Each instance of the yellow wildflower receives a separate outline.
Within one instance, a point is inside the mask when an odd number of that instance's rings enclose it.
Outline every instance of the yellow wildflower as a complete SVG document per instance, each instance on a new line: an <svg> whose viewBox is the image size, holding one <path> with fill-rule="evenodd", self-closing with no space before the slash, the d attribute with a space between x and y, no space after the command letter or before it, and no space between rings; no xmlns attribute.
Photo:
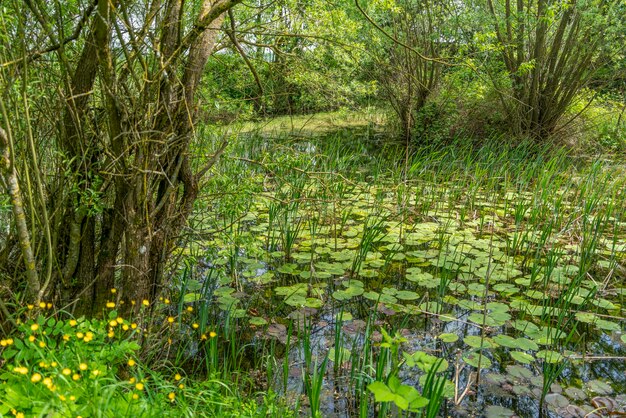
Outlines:
<svg viewBox="0 0 626 418"><path fill-rule="evenodd" d="M73 373L72 372L69 368L65 368L62 370L62 374L66 376L68 376Z"/></svg>
<svg viewBox="0 0 626 418"><path fill-rule="evenodd" d="M135 359L129 359L127 364L132 367L133 366L137 363L133 360Z"/></svg>
<svg viewBox="0 0 626 418"><path fill-rule="evenodd" d="M144 388L144 384L140 382L136 384L135 387L137 390L142 391Z"/></svg>
<svg viewBox="0 0 626 418"><path fill-rule="evenodd" d="M77 325L77 321L73 319L69 321L70 326L74 327L75 326Z"/></svg>
<svg viewBox="0 0 626 418"><path fill-rule="evenodd" d="M39 325L35 323L31 325L30 328L33 331L37 331L39 329Z"/></svg>
<svg viewBox="0 0 626 418"><path fill-rule="evenodd" d="M113 288L110 290L112 294L115 294L117 290L116 288Z"/></svg>
<svg viewBox="0 0 626 418"><path fill-rule="evenodd" d="M84 371L88 369L88 365L85 363L80 363L79 365L79 369L82 371Z"/></svg>
<svg viewBox="0 0 626 418"><path fill-rule="evenodd" d="M31 380L34 383L36 383L42 380L42 378L41 374L37 373L36 373L32 375Z"/></svg>
<svg viewBox="0 0 626 418"><path fill-rule="evenodd" d="M213 331L212 330L209 334L210 338L213 338L217 336L217 333Z"/></svg>
<svg viewBox="0 0 626 418"><path fill-rule="evenodd" d="M80 379L80 375L75 373L75 374L72 375L72 379L75 381L79 380Z"/></svg>
<svg viewBox="0 0 626 418"><path fill-rule="evenodd" d="M174 378L177 382L178 381L182 379L182 376L180 374L176 373Z"/></svg>
<svg viewBox="0 0 626 418"><path fill-rule="evenodd" d="M169 323L173 323L175 319L175 318L170 316L170 317L167 318L167 320Z"/></svg>
<svg viewBox="0 0 626 418"><path fill-rule="evenodd" d="M24 367L15 367L13 370L18 373L21 374L27 374L29 372L28 368Z"/></svg>
<svg viewBox="0 0 626 418"><path fill-rule="evenodd" d="M149 306L150 302L146 299L145 298L142 302L143 305L145 306Z"/></svg>
<svg viewBox="0 0 626 418"><path fill-rule="evenodd" d="M107 302L106 305L107 308L113 308L115 307L115 303L113 302Z"/></svg>
<svg viewBox="0 0 626 418"><path fill-rule="evenodd" d="M192 326L193 329L197 329L199 328L199 324L195 323L193 323Z"/></svg>
<svg viewBox="0 0 626 418"><path fill-rule="evenodd" d="M168 397L170 401L174 401L175 400L175 396L176 396L174 392L170 392L168 395Z"/></svg>

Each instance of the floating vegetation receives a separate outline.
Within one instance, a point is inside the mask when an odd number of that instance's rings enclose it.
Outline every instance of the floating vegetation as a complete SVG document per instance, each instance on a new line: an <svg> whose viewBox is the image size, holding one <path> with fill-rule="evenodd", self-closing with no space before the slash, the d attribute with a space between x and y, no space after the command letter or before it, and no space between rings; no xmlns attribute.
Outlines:
<svg viewBox="0 0 626 418"><path fill-rule="evenodd" d="M193 219L193 231L199 231L180 255L207 266L192 279L197 286L185 289L184 302L216 304L224 314L286 346L285 361L302 366L295 384L283 384L283 391L307 394L313 409L324 415L349 416L377 411L422 411L432 417L424 393L452 415L484 413L490 417L544 414L555 416L579 416L624 410L626 344L623 309L626 292L626 174L622 165L606 161L586 161L565 152L524 144L514 147L490 141L475 149L461 144L421 149L404 159L403 148L380 144L375 137L355 139L336 135L323 138L300 140L251 136L241 140L222 167L223 172L205 190L211 197ZM342 403L320 401L325 389L344 399ZM293 342L305 329L311 340L305 348ZM208 293L202 283L209 270L215 286ZM437 362L437 376L425 365Z"/></svg>

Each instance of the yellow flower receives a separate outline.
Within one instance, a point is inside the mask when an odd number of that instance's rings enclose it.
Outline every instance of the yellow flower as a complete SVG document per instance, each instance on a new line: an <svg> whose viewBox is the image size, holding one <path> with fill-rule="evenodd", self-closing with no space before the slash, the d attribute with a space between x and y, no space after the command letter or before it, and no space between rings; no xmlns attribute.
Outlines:
<svg viewBox="0 0 626 418"><path fill-rule="evenodd" d="M64 336L62 337L64 341L69 341L70 337L69 335L65 334L66 335L62 335Z"/></svg>
<svg viewBox="0 0 626 418"><path fill-rule="evenodd" d="M145 306L149 306L150 302L146 299L145 298L142 302L143 305Z"/></svg>
<svg viewBox="0 0 626 418"><path fill-rule="evenodd" d="M73 373L72 372L69 368L65 368L62 370L62 374L66 376L68 376Z"/></svg>
<svg viewBox="0 0 626 418"><path fill-rule="evenodd" d="M48 387L50 387L52 384L52 379L48 377L43 379L43 384L47 386Z"/></svg>
<svg viewBox="0 0 626 418"><path fill-rule="evenodd" d="M100 374L100 370L93 370L92 373L92 375L97 376Z"/></svg>
<svg viewBox="0 0 626 418"><path fill-rule="evenodd" d="M133 401L134 400L137 400L139 397L140 396L136 393L135 392L132 396Z"/></svg>
<svg viewBox="0 0 626 418"><path fill-rule="evenodd" d="M31 325L30 328L33 331L37 331L39 329L39 325L35 323Z"/></svg>
<svg viewBox="0 0 626 418"><path fill-rule="evenodd" d="M31 337L30 335L28 339L30 342L34 342L35 341L35 337L31 335Z"/></svg>
<svg viewBox="0 0 626 418"><path fill-rule="evenodd" d="M41 361L40 363L39 361L39 367L44 368L48 367L47 366L45 362Z"/></svg>
<svg viewBox="0 0 626 418"><path fill-rule="evenodd" d="M111 331L107 333L107 335L109 338L113 338L115 335L116 334L112 331Z"/></svg>
<svg viewBox="0 0 626 418"><path fill-rule="evenodd" d="M127 364L132 367L133 366L137 363L132 359L129 359Z"/></svg>
<svg viewBox="0 0 626 418"><path fill-rule="evenodd" d="M112 294L115 294L117 290L114 288L113 288L110 290Z"/></svg>
<svg viewBox="0 0 626 418"><path fill-rule="evenodd" d="M78 339L82 339L84 336L84 334L82 332L78 332L77 334L76 332L76 336Z"/></svg>
<svg viewBox="0 0 626 418"><path fill-rule="evenodd" d="M206 334L202 334L201 336L201 340L207 340L207 336Z"/></svg>
<svg viewBox="0 0 626 418"><path fill-rule="evenodd" d="M174 392L170 392L168 395L168 399L169 397L170 401L174 401L175 400L175 396L176 396Z"/></svg>
<svg viewBox="0 0 626 418"><path fill-rule="evenodd" d="M184 387L184 383L183 385L182 383L178 385L179 389L183 389Z"/></svg>
<svg viewBox="0 0 626 418"><path fill-rule="evenodd" d="M25 418L25 416L22 412L18 412L15 414L15 418Z"/></svg>
<svg viewBox="0 0 626 418"><path fill-rule="evenodd" d="M36 383L42 380L42 378L41 374L37 373L36 373L32 375L31 380L34 383Z"/></svg>
<svg viewBox="0 0 626 418"><path fill-rule="evenodd" d="M217 336L217 333L213 331L212 330L209 334L210 338L213 338Z"/></svg>
<svg viewBox="0 0 626 418"><path fill-rule="evenodd" d="M28 304L27 306L28 310L32 310L34 307L34 305L32 304Z"/></svg>
<svg viewBox="0 0 626 418"><path fill-rule="evenodd" d="M59 399L62 401L66 401L67 398L63 395L59 395Z"/></svg>
<svg viewBox="0 0 626 418"><path fill-rule="evenodd" d="M115 303L113 302L107 302L106 305L107 308L113 308L115 307Z"/></svg>
<svg viewBox="0 0 626 418"><path fill-rule="evenodd" d="M119 324L122 324L124 320L122 319L124 318L119 317L114 320Z"/></svg>
<svg viewBox="0 0 626 418"><path fill-rule="evenodd" d="M137 324L136 323L132 323L131 326L132 329L136 329L137 328Z"/></svg>
<svg viewBox="0 0 626 418"><path fill-rule="evenodd" d="M46 303L44 302L40 302L39 305L39 307L43 309L44 308L46 307Z"/></svg>
<svg viewBox="0 0 626 418"><path fill-rule="evenodd" d="M46 306L48 309L51 309L53 305L51 304L53 303L47 303Z"/></svg>
<svg viewBox="0 0 626 418"><path fill-rule="evenodd" d="M80 363L79 365L79 369L82 371L84 371L88 369L88 365L85 363Z"/></svg>
<svg viewBox="0 0 626 418"><path fill-rule="evenodd" d="M176 373L174 378L177 382L178 381L182 379L182 376L180 374Z"/></svg>
<svg viewBox="0 0 626 418"><path fill-rule="evenodd" d="M195 323L193 323L192 326L193 329L197 329L199 328L199 324Z"/></svg>
<svg viewBox="0 0 626 418"><path fill-rule="evenodd" d="M55 361L54 360L51 364L52 367L57 367L58 363Z"/></svg>
<svg viewBox="0 0 626 418"><path fill-rule="evenodd" d="M170 304L170 300L166 298L164 300L165 305L166 304Z"/></svg>
<svg viewBox="0 0 626 418"><path fill-rule="evenodd" d="M193 312L193 307L191 306L189 306L186 308L187 312Z"/></svg>
<svg viewBox="0 0 626 418"><path fill-rule="evenodd" d="M78 374L73 374L72 377L73 380L76 381L80 379L80 375Z"/></svg>
<svg viewBox="0 0 626 418"><path fill-rule="evenodd" d="M135 387L137 390L142 391L144 388L144 384L140 382L136 384Z"/></svg>
<svg viewBox="0 0 626 418"><path fill-rule="evenodd" d="M69 321L70 326L74 327L75 326L77 325L77 321L73 319Z"/></svg>
<svg viewBox="0 0 626 418"><path fill-rule="evenodd" d="M72 395L69 397L70 401L75 401L76 399L77 398L73 395Z"/></svg>
<svg viewBox="0 0 626 418"><path fill-rule="evenodd" d="M126 324L125 323L122 327L123 330L125 331L129 330L129 326Z"/></svg>
<svg viewBox="0 0 626 418"><path fill-rule="evenodd" d="M46 345L47 344L43 341L41 341L38 343L39 347L44 348Z"/></svg>
<svg viewBox="0 0 626 418"><path fill-rule="evenodd" d="M175 319L173 318L175 317L171 317L171 316L167 318L167 320L169 323L173 323Z"/></svg>
<svg viewBox="0 0 626 418"><path fill-rule="evenodd" d="M129 380L130 385L131 384L134 384L136 380L135 377L131 377Z"/></svg>
<svg viewBox="0 0 626 418"><path fill-rule="evenodd" d="M29 372L28 368L24 367L15 367L13 370L18 373L21 374L27 374Z"/></svg>
<svg viewBox="0 0 626 418"><path fill-rule="evenodd" d="M109 323L110 326L113 327L117 326L118 324L116 320L111 320Z"/></svg>

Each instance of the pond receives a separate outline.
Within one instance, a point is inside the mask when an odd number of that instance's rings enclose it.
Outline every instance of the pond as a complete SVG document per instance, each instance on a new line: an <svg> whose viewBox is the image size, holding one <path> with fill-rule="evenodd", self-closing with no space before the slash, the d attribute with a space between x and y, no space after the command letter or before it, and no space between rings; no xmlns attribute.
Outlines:
<svg viewBox="0 0 626 418"><path fill-rule="evenodd" d="M533 144L508 145L495 140L477 144L447 144L408 149L372 133L353 129L312 138L249 136L239 140L204 191L207 197L195 213L191 242L180 255L199 264L181 285L187 302L210 307L233 323L256 359L249 366L264 369L263 387L275 390L307 414L319 409L322 416L394 416L416 412L425 416L568 417L623 415L626 402L626 342L624 310L626 291L626 173L620 163L573 156L565 150L549 150Z"/></svg>

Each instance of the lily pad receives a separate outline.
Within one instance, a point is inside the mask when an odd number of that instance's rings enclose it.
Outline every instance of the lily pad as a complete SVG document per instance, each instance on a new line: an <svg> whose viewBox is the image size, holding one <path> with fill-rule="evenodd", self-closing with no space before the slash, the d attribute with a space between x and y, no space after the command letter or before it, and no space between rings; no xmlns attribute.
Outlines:
<svg viewBox="0 0 626 418"><path fill-rule="evenodd" d="M512 358L521 363L525 364L529 364L533 362L535 360L533 356L523 352L517 351L512 351L508 354L510 354Z"/></svg>
<svg viewBox="0 0 626 418"><path fill-rule="evenodd" d="M505 407L497 405L491 405L486 407L485 414L486 418L510 418L516 416L515 412Z"/></svg>
<svg viewBox="0 0 626 418"><path fill-rule="evenodd" d="M609 395L613 393L613 389L608 383L598 380L593 380L586 382L585 386L592 392L601 395Z"/></svg>
<svg viewBox="0 0 626 418"><path fill-rule="evenodd" d="M442 333L444 334L440 334L437 338L441 340L442 342L447 343L452 343L458 341L459 337L457 334L451 333Z"/></svg>

